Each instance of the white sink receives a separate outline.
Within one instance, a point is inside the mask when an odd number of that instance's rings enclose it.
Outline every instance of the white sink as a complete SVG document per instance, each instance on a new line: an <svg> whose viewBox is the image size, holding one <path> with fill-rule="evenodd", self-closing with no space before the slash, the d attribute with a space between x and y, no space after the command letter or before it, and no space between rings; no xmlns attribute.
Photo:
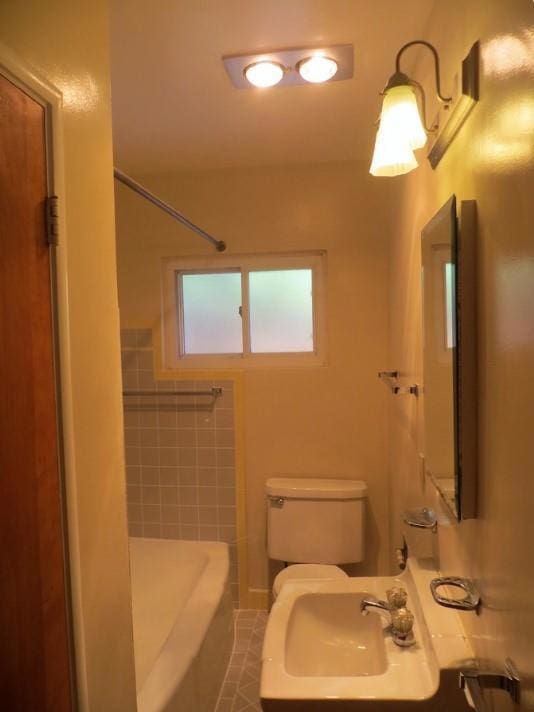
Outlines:
<svg viewBox="0 0 534 712"><path fill-rule="evenodd" d="M415 561L400 577L350 578L327 581L289 581L284 585L270 614L263 645L260 694L264 709L324 709L316 706L318 701L331 702L347 700L378 704L376 710L394 709L387 703L400 702L410 703L428 701L432 710L445 669L459 669L472 655L456 612L439 606L430 598L428 582L437 572L421 568ZM360 601L365 597L386 598L386 590L394 586L402 586L408 591L408 606L415 616L414 628L415 646L400 647L392 640L386 617L374 610L364 617L360 611ZM464 709L463 696L450 709ZM431 633L427 624L427 607L434 627ZM314 701L313 705L303 702L300 707L297 701ZM275 703L286 701L285 707Z"/></svg>
<svg viewBox="0 0 534 712"><path fill-rule="evenodd" d="M360 615L360 602L368 594L354 593L305 593L296 598L288 619L285 656L287 673L294 676L326 676L330 677L349 676L378 675L384 673L387 667L387 662L382 621L387 626L387 621L380 615L376 614L364 616Z"/></svg>

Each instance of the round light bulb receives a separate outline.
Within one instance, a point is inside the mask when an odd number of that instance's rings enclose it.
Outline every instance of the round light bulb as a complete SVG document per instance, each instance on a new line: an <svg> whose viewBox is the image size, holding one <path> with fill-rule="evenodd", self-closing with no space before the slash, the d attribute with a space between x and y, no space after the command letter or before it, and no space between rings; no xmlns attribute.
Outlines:
<svg viewBox="0 0 534 712"><path fill-rule="evenodd" d="M260 61L250 65L245 68L244 73L247 80L256 87L264 88L273 86L280 82L284 75L284 67L278 63L270 61Z"/></svg>
<svg viewBox="0 0 534 712"><path fill-rule="evenodd" d="M320 83L325 82L332 78L337 72L338 66L335 60L321 55L315 55L299 62L298 69L300 76L305 80L312 83Z"/></svg>

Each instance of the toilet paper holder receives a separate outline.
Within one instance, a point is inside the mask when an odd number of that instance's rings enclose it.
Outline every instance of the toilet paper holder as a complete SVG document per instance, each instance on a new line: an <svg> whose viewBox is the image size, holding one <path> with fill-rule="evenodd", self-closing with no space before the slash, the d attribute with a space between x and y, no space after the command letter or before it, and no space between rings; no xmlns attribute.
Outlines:
<svg viewBox="0 0 534 712"><path fill-rule="evenodd" d="M459 673L459 682L460 688L464 690L467 699L471 706L478 712L487 712L487 707L483 695L483 689L499 689L507 691L515 704L520 704L521 682L518 671L511 659L505 658L504 673L482 672L476 669L470 670L464 670Z"/></svg>

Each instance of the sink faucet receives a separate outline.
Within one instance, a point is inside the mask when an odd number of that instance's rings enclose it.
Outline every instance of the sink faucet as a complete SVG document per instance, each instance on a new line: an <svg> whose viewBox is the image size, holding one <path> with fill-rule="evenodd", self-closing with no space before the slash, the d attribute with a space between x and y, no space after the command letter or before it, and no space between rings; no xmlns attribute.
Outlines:
<svg viewBox="0 0 534 712"><path fill-rule="evenodd" d="M360 610L363 615L368 615L370 609L376 609L384 611L388 614L391 614L391 608L388 602L381 600L377 600L369 598L363 598L360 604Z"/></svg>
<svg viewBox="0 0 534 712"><path fill-rule="evenodd" d="M363 598L360 604L360 610L362 615L368 615L370 610L374 610L387 613L390 618L390 624L389 628L394 642L401 647L407 647L415 644L415 639L412 631L414 620L414 614L405 607L397 607L385 601L371 598Z"/></svg>
<svg viewBox="0 0 534 712"><path fill-rule="evenodd" d="M388 601L378 600L374 598L365 598L361 601L360 608L362 615L368 615L368 608L375 608L390 613L395 610L406 607L407 599L407 593L405 589L401 587L393 587L386 591Z"/></svg>

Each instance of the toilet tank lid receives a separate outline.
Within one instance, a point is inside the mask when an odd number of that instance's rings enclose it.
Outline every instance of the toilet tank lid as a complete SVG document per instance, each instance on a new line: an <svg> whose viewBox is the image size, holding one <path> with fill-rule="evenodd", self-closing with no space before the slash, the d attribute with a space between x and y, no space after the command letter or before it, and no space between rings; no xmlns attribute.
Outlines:
<svg viewBox="0 0 534 712"><path fill-rule="evenodd" d="M367 487L365 482L360 480L332 479L320 478L274 477L266 480L266 495L299 499L360 499L365 497L367 493Z"/></svg>

